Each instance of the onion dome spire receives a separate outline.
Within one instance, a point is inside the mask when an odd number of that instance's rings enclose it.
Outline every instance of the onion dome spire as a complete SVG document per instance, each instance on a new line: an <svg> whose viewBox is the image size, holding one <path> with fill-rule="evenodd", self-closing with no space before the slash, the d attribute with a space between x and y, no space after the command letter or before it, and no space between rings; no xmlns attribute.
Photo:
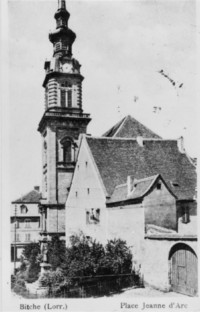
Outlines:
<svg viewBox="0 0 200 312"><path fill-rule="evenodd" d="M49 34L49 40L53 43L54 51L54 55L58 55L57 54L61 56L65 55L71 57L72 55L72 45L76 37L76 35L72 30L68 28L68 22L70 15L71 14L67 11L66 6L65 0L58 0L58 8L54 16L56 20L56 30Z"/></svg>

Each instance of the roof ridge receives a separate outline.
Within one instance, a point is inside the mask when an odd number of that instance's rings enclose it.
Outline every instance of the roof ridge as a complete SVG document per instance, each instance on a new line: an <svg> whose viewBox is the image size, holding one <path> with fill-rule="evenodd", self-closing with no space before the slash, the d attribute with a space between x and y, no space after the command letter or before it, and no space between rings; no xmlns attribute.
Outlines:
<svg viewBox="0 0 200 312"><path fill-rule="evenodd" d="M113 141L116 140L126 140L137 141L137 136L136 138L116 137L107 137L99 136L101 137L95 136L89 136L85 135L86 139L92 139L113 140ZM159 138L161 139L155 138L144 138L143 136L143 141L159 141L163 142L170 141L177 141L177 139L165 139Z"/></svg>
<svg viewBox="0 0 200 312"><path fill-rule="evenodd" d="M116 131L113 137L117 136L116 135L120 130L125 123L126 121L129 117L129 115L128 115L124 117L123 120Z"/></svg>
<svg viewBox="0 0 200 312"><path fill-rule="evenodd" d="M146 181L153 179L155 179L161 174L157 174L155 175L149 176L145 178L139 179L134 179L136 180L132 182L138 183Z"/></svg>
<svg viewBox="0 0 200 312"><path fill-rule="evenodd" d="M114 131L118 131L118 126L119 128L126 118L126 116L124 117L118 121L115 125L110 128L102 135L103 137L108 136L108 135L112 130ZM117 130L115 130L113 129L117 128ZM114 134L115 136L115 133Z"/></svg>

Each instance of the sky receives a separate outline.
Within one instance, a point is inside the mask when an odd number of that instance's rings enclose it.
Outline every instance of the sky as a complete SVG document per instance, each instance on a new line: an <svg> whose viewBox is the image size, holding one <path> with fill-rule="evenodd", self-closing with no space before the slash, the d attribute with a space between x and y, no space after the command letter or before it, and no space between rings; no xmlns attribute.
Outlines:
<svg viewBox="0 0 200 312"><path fill-rule="evenodd" d="M82 74L85 78L83 82L83 108L85 113L90 113L92 118L87 132L98 137L125 116L130 115L138 120L165 139L176 139L182 135L185 140L185 146L189 155L193 157L197 156L197 88L196 84L197 72L197 31L195 1L170 0L110 1L74 1L66 1L67 8L70 13L69 26L77 35L73 48L73 55L82 65ZM48 39L48 33L55 28L54 14L57 9L57 0L49 1L22 1L15 0L8 1L9 89L9 138L10 200L14 200L32 189L34 185L41 185L42 171L42 146L40 134L37 129L40 120L44 112L44 91L42 85L45 76L44 69L44 61L52 57L53 52L52 45Z"/></svg>

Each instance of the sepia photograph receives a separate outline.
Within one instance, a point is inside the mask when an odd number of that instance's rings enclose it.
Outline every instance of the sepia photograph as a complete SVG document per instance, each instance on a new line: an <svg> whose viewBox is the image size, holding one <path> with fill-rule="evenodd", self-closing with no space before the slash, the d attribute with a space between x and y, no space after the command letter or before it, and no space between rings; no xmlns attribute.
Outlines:
<svg viewBox="0 0 200 312"><path fill-rule="evenodd" d="M2 44L2 80L6 96L2 115L5 145L3 162L4 202L2 230L2 252L3 272L2 283L3 311L34 310L99 311L200 311L198 297L198 238L197 187L198 125L197 88L198 66L197 58L199 30L197 20L197 0L131 0L127 1L55 0L8 0L3 3L4 14L1 40Z"/></svg>

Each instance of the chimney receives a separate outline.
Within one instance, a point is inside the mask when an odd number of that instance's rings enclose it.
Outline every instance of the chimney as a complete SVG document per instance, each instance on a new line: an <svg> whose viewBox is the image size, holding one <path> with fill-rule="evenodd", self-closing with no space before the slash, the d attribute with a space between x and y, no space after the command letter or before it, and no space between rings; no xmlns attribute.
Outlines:
<svg viewBox="0 0 200 312"><path fill-rule="evenodd" d="M130 196L131 193L133 188L133 180L131 176L127 176L127 196Z"/></svg>
<svg viewBox="0 0 200 312"><path fill-rule="evenodd" d="M185 153L184 143L184 139L181 135L180 139L179 137L177 141L178 148L180 153Z"/></svg>
<svg viewBox="0 0 200 312"><path fill-rule="evenodd" d="M138 136L136 139L139 145L139 146L143 147L144 143L143 145L143 137L142 136Z"/></svg>
<svg viewBox="0 0 200 312"><path fill-rule="evenodd" d="M39 192L40 190L40 186L34 186L34 190Z"/></svg>

